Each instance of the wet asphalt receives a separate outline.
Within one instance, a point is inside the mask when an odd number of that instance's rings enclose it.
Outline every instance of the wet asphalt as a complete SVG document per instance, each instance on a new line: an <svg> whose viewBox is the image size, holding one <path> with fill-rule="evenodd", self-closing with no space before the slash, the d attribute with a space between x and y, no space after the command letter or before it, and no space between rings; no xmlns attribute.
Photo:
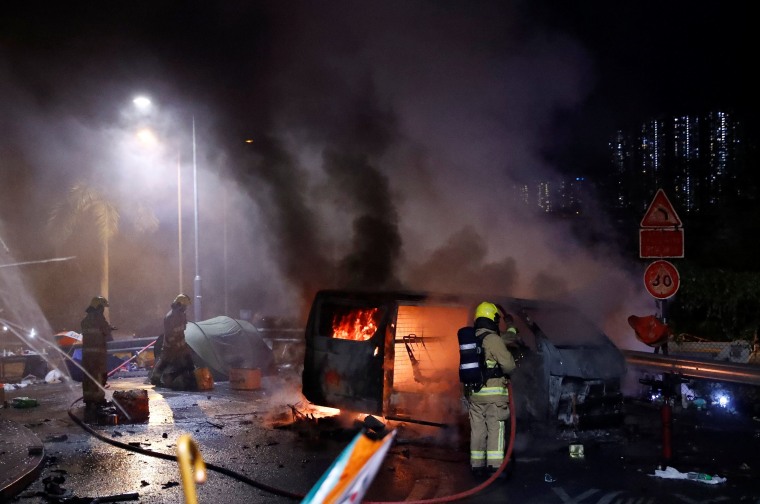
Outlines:
<svg viewBox="0 0 760 504"><path fill-rule="evenodd" d="M81 383L38 383L6 393L8 402L15 397L32 397L38 402L33 408L0 408L0 428L13 430L27 444L38 447L22 455L38 462L38 470L6 497L7 502L37 503L109 501L109 497L122 496L117 502L186 503L175 455L178 438L189 433L209 468L207 481L195 489L198 503L261 503L300 502L361 427L354 417L323 417L311 410L300 394L300 374L286 372L264 378L258 390L233 390L227 382L217 382L211 391L184 392L158 389L146 383L146 375L138 373L109 379L109 391L148 389L150 420L140 424L89 425L82 422ZM670 459L664 460L662 425L659 406L629 399L625 423L621 427L580 432L548 430L540 426L522 426L514 444L515 460L508 478L488 483L469 474L467 454L467 427L453 419L448 429L388 421L385 428L397 430L395 441L365 496L364 502L462 502L614 504L633 503L760 503L760 422L717 409L704 411L674 409ZM667 464L682 473L692 471L727 478L720 484L656 477L655 470ZM570 444L583 444L584 458L570 458ZM10 461L15 455L0 442L0 460Z"/></svg>

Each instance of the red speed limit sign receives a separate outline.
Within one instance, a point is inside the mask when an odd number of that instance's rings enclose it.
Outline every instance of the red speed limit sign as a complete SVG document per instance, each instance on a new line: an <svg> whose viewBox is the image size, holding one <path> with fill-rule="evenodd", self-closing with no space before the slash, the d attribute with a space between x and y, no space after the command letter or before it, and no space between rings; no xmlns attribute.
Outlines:
<svg viewBox="0 0 760 504"><path fill-rule="evenodd" d="M680 280L678 272L673 264L664 260L658 260L651 263L646 269L644 275L644 282L647 290L655 299L666 299L672 297L677 291L680 284Z"/></svg>

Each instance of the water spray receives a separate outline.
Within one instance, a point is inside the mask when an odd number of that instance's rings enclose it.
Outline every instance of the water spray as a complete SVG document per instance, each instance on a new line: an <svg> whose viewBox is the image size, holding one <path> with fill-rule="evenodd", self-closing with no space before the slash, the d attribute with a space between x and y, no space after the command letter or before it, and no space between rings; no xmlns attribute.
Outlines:
<svg viewBox="0 0 760 504"><path fill-rule="evenodd" d="M100 384L82 365L60 348L57 344L48 341L43 338L34 340L42 343L54 351L58 355L69 361L80 370L86 376L91 380L105 393L108 387ZM47 353L40 352L38 348L30 343L28 338L23 335L27 331L21 326L4 319L0 318L0 323L10 328L10 331L23 342L32 348L36 353L44 358L55 369L60 371L59 366L46 356ZM122 405L112 398L114 405L131 421L131 416ZM62 366L67 370L65 376L71 380L71 377L66 366Z"/></svg>
<svg viewBox="0 0 760 504"><path fill-rule="evenodd" d="M26 261L6 264L0 264L0 268L15 267L27 265L48 263L53 262L58 262L70 260L76 258L76 256L71 256L65 257L46 259L42 260Z"/></svg>

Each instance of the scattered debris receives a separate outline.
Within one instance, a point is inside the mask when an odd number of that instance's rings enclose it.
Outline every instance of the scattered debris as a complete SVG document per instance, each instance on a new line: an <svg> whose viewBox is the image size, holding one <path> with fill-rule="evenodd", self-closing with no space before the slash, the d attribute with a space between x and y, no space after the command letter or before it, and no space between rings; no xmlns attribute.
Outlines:
<svg viewBox="0 0 760 504"><path fill-rule="evenodd" d="M45 375L44 381L49 384L56 383L60 383L63 379L63 375L58 369L54 369L50 371Z"/></svg>
<svg viewBox="0 0 760 504"><path fill-rule="evenodd" d="M583 459L585 455L584 452L584 444L569 444L569 452L570 458L577 459Z"/></svg>
<svg viewBox="0 0 760 504"><path fill-rule="evenodd" d="M656 469L653 476L668 479L684 479L696 481L709 484L718 484L727 481L726 478L718 477L720 476L693 472L683 473L672 467L668 466L663 470Z"/></svg>
<svg viewBox="0 0 760 504"><path fill-rule="evenodd" d="M17 397L12 399L12 403L11 403L14 408L30 408L38 406L38 400L28 397Z"/></svg>

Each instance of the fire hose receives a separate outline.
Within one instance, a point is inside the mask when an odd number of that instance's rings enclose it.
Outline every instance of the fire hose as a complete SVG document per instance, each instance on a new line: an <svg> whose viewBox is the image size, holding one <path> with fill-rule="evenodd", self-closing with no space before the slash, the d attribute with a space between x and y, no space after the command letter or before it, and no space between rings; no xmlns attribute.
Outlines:
<svg viewBox="0 0 760 504"><path fill-rule="evenodd" d="M214 471L273 494L298 500L304 499L305 495L291 492L267 485L223 467L204 462L197 446L188 435L183 435L178 442L178 451L177 456L141 448L136 446L120 442L102 435L90 427L73 413L73 406L84 398L80 397L72 403L68 412L70 418L82 428L101 441L126 450L170 461L177 461L180 468L186 500L187 504L196 504L194 482L202 482L208 469ZM469 490L448 496L414 501L362 501L366 504L431 504L456 501L473 496L493 483L503 473L510 461L513 450L516 432L516 419L511 382L508 382L508 391L510 418L510 437L507 451L500 467L485 481Z"/></svg>
<svg viewBox="0 0 760 504"><path fill-rule="evenodd" d="M117 447L137 453L169 461L173 461L182 462L182 453L179 458L174 455L153 451L136 446L120 442L102 435L90 427L74 414L72 410L75 404L84 398L81 397L72 403L68 412L69 417L82 428L93 436L102 441ZM290 492L258 482L226 468L209 463L205 463L205 469L214 471L250 485L256 488L278 495L299 500L303 498L303 495ZM196 461L196 473L199 465Z"/></svg>

